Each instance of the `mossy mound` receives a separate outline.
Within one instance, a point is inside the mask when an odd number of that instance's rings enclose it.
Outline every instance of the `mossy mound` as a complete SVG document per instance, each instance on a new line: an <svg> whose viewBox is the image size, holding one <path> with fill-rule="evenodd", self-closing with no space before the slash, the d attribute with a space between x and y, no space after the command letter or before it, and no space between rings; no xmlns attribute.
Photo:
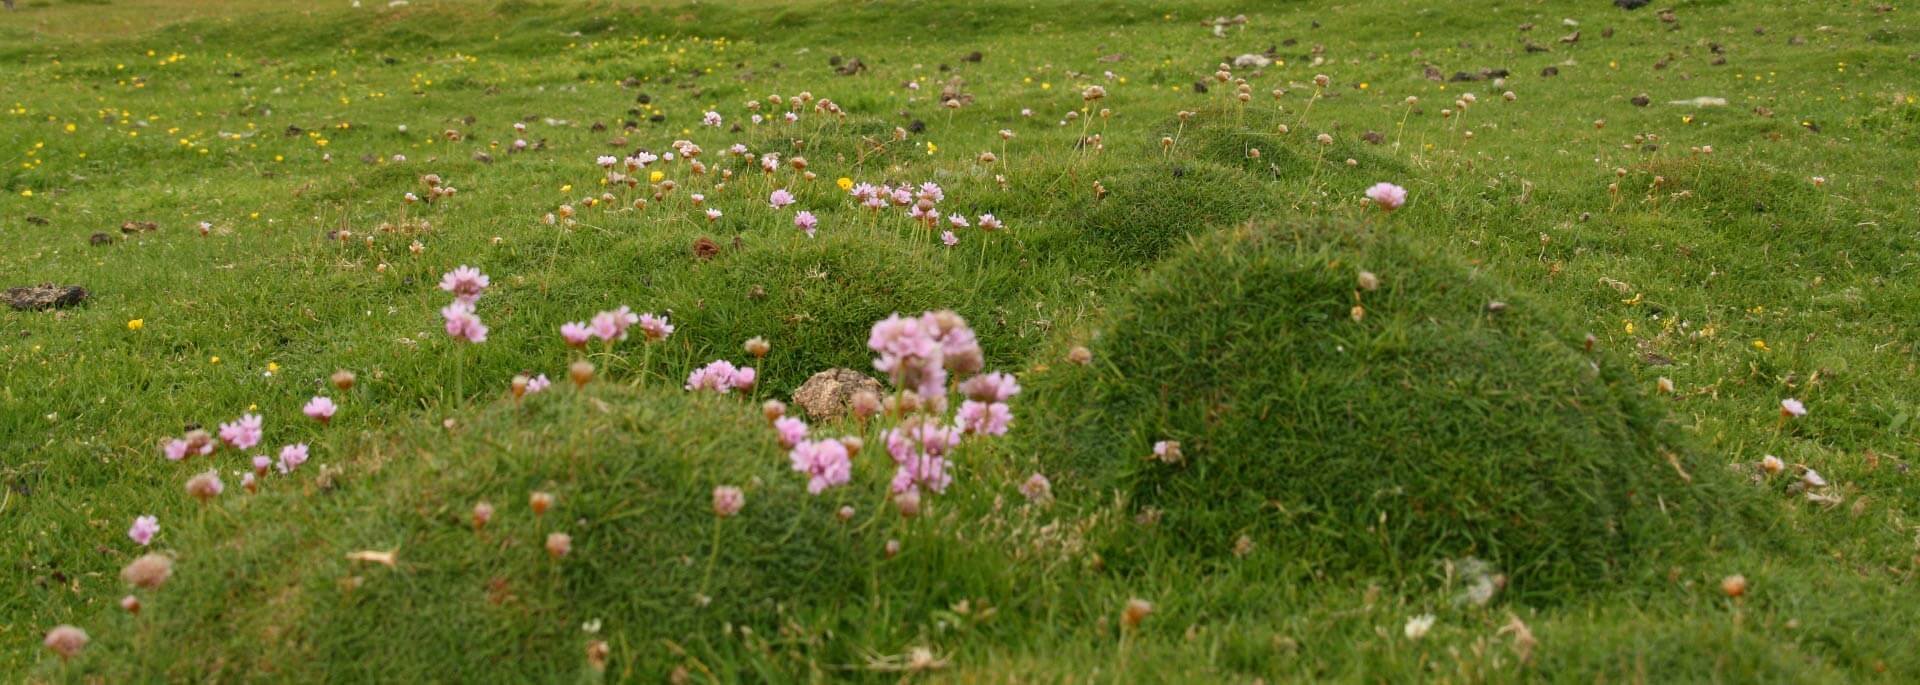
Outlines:
<svg viewBox="0 0 1920 685"><path fill-rule="evenodd" d="M1031 376L1030 450L1079 481L1122 491L1151 519L1167 553L1227 559L1241 536L1315 572L1405 578L1433 573L1439 560L1472 556L1491 562L1523 589L1548 589L1599 581L1703 519L1719 468L1695 463L1670 444L1660 411L1623 384L1629 379L1611 359L1587 353L1581 337L1537 304L1405 237L1395 236L1389 219L1372 227L1253 226L1227 231L1170 258L1111 310L1087 368L1068 365ZM1184 458L1175 464L1152 458L1156 441L1178 440ZM1355 283L1362 269L1378 275L1379 289L1366 292ZM1124 567L1127 551L1117 549L1109 561Z"/></svg>
<svg viewBox="0 0 1920 685"><path fill-rule="evenodd" d="M134 673L204 673L216 679L385 682L599 681L664 681L678 667L721 682L768 679L777 671L860 661L860 641L903 642L935 611L970 597L1014 595L1012 574L952 569L1012 569L1008 561L981 547L928 541L890 516L870 520L886 478L885 457L863 456L856 486L810 496L751 398L667 389L635 390L601 381L580 392L557 386L516 405L505 400L445 427L435 418L383 438L326 448L339 459L310 463L292 476L271 475L257 495L232 486L202 514L203 528L169 548L177 558L172 581L144 597L140 616L102 610L85 668L125 681ZM740 486L745 507L717 527L710 494L719 485ZM595 673L586 649L596 639L608 644L609 672ZM570 551L555 559L546 543L553 532L571 535ZM543 515L531 510L530 493L550 492L554 503ZM473 509L484 500L494 507L490 522L476 530ZM855 505L863 517L843 524L834 510ZM393 565L353 554L392 551ZM890 538L906 542L897 556L884 552ZM418 658L422 654L457 654L457 659Z"/></svg>

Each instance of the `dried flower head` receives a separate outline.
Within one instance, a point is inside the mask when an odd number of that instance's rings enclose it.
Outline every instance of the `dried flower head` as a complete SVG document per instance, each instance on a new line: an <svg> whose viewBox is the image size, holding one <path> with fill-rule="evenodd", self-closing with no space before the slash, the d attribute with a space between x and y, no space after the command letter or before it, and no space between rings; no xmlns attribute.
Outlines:
<svg viewBox="0 0 1920 685"><path fill-rule="evenodd" d="M147 553L135 559L122 569L121 576L128 584L145 589L157 589L167 582L171 575L173 563L171 558L158 553Z"/></svg>

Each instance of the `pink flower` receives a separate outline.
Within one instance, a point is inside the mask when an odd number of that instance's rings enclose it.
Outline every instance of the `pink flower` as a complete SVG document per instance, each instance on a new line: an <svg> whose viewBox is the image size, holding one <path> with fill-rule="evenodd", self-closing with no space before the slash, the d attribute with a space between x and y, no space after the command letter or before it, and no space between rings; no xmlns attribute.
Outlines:
<svg viewBox="0 0 1920 685"><path fill-rule="evenodd" d="M723 212L716 208L710 208L705 210L705 214L710 222L719 220L723 216Z"/></svg>
<svg viewBox="0 0 1920 685"><path fill-rule="evenodd" d="M264 475L271 465L272 461L267 455L256 455L251 458L251 464L254 473Z"/></svg>
<svg viewBox="0 0 1920 685"><path fill-rule="evenodd" d="M551 386L551 380L544 374L540 374L528 382L526 390L528 394L532 394L540 392Z"/></svg>
<svg viewBox="0 0 1920 685"><path fill-rule="evenodd" d="M999 230L1003 228L1003 223L992 214L983 214L978 217L976 223L981 230L990 232Z"/></svg>
<svg viewBox="0 0 1920 685"><path fill-rule="evenodd" d="M334 402L325 396L315 396L303 408L303 413L308 416L323 423L328 423L336 412L337 408Z"/></svg>
<svg viewBox="0 0 1920 685"><path fill-rule="evenodd" d="M756 377L755 371L750 367L742 369L725 360L716 360L690 374L685 389L692 391L699 390L710 390L724 394L736 389L747 389L752 387Z"/></svg>
<svg viewBox="0 0 1920 685"><path fill-rule="evenodd" d="M966 400L956 414L956 420L967 433L986 435L1003 435L1007 432L1013 417L1009 406L1005 403L995 402L990 403L973 400Z"/></svg>
<svg viewBox="0 0 1920 685"><path fill-rule="evenodd" d="M143 515L136 518L128 532L128 536L139 545L146 546L150 544L154 536L160 531L160 527L155 516Z"/></svg>
<svg viewBox="0 0 1920 685"><path fill-rule="evenodd" d="M1780 402L1781 413L1782 417L1788 418L1805 416L1807 411L1803 403L1794 398L1787 398Z"/></svg>
<svg viewBox="0 0 1920 685"><path fill-rule="evenodd" d="M584 323L570 322L561 326L560 331L563 338L569 346L577 348L583 347L594 333Z"/></svg>
<svg viewBox="0 0 1920 685"><path fill-rule="evenodd" d="M838 440L801 441L794 445L790 454L793 470L807 474L809 478L808 491L816 496L828 488L849 482L851 475L851 459L844 445Z"/></svg>
<svg viewBox="0 0 1920 685"><path fill-rule="evenodd" d="M1405 188L1391 183L1382 182L1369 187L1365 192L1366 197L1387 211L1393 211L1403 206L1407 199L1407 192Z"/></svg>
<svg viewBox="0 0 1920 685"><path fill-rule="evenodd" d="M245 414L235 422L220 424L219 435L221 439L237 449L248 449L259 443L263 436L263 418L253 414Z"/></svg>
<svg viewBox="0 0 1920 685"><path fill-rule="evenodd" d="M1036 503L1044 503L1052 499L1050 480L1045 475L1036 472L1020 486L1019 491L1030 501Z"/></svg>
<svg viewBox="0 0 1920 685"><path fill-rule="evenodd" d="M1164 463L1175 463L1180 462L1183 456L1180 442L1164 440L1155 443L1152 448L1153 456Z"/></svg>
<svg viewBox="0 0 1920 685"><path fill-rule="evenodd" d="M309 450L307 445L303 443L283 446L279 454L279 470L283 473L290 473L308 460L309 456Z"/></svg>
<svg viewBox="0 0 1920 685"><path fill-rule="evenodd" d="M720 127L723 123L723 118L719 113L712 111L707 111L702 118L702 125L714 127Z"/></svg>
<svg viewBox="0 0 1920 685"><path fill-rule="evenodd" d="M906 318L894 313L886 319L876 323L870 333L868 347L881 355L874 362L876 370L889 374L896 387L945 386L945 374L941 364L943 350L933 328L924 325L921 317Z"/></svg>
<svg viewBox="0 0 1920 685"><path fill-rule="evenodd" d="M945 197L943 189L937 183L930 181L922 183L919 188L918 197L928 199L936 203L943 201Z"/></svg>
<svg viewBox="0 0 1920 685"><path fill-rule="evenodd" d="M726 486L718 486L712 492L712 509L717 516L725 518L735 515L744 507L744 494L738 487Z"/></svg>
<svg viewBox="0 0 1920 685"><path fill-rule="evenodd" d="M951 477L947 472L945 456L960 440L960 430L920 418L915 418L883 433L889 454L898 466L890 487L894 493L900 493L923 485L935 492L943 492L951 481Z"/></svg>
<svg viewBox="0 0 1920 685"><path fill-rule="evenodd" d="M790 192L785 189L776 189L770 194L769 201L770 206L774 209L781 209L795 202L795 198Z"/></svg>
<svg viewBox="0 0 1920 685"><path fill-rule="evenodd" d="M490 278L475 268L463 265L445 274L440 284L440 289L453 293L458 301L470 304L477 300L490 283Z"/></svg>
<svg viewBox="0 0 1920 685"><path fill-rule="evenodd" d="M970 226L968 219L963 215L956 213L952 213L947 216L947 220L952 227L957 228L966 228Z"/></svg>
<svg viewBox="0 0 1920 685"><path fill-rule="evenodd" d="M457 340L462 340L472 343L486 342L488 329L475 314L470 303L457 300L440 311L445 319L445 331Z"/></svg>
<svg viewBox="0 0 1920 685"><path fill-rule="evenodd" d="M640 321L640 317L632 312L629 307L623 305L617 309L598 313L591 319L589 330L592 335L605 341L622 340L627 339L627 329Z"/></svg>
<svg viewBox="0 0 1920 685"><path fill-rule="evenodd" d="M180 439L170 439L163 447L163 454L165 458L171 461L181 461L188 455L189 449L189 444L186 440Z"/></svg>
<svg viewBox="0 0 1920 685"><path fill-rule="evenodd" d="M674 326L670 325L666 317L655 315L651 313L639 315L636 321L644 336L648 342L657 342L665 339L671 335L675 330Z"/></svg>
<svg viewBox="0 0 1920 685"><path fill-rule="evenodd" d="M220 494L224 491L224 485L218 475L217 469L210 469L189 479L186 485L186 491L192 496L202 501L203 503Z"/></svg>
<svg viewBox="0 0 1920 685"><path fill-rule="evenodd" d="M818 221L814 214L809 211L803 211L796 212L793 222L796 228L805 232L809 238L814 237Z"/></svg>
<svg viewBox="0 0 1920 685"><path fill-rule="evenodd" d="M789 416L784 416L775 420L773 425L777 432L779 440L782 446L791 448L805 439L809 428L805 422L797 418Z"/></svg>
<svg viewBox="0 0 1920 685"><path fill-rule="evenodd" d="M975 376L962 383L959 387L959 391L971 399L987 402L1004 402L1021 391L1021 387L1013 376L1003 372L992 372Z"/></svg>
<svg viewBox="0 0 1920 685"><path fill-rule="evenodd" d="M956 246L959 241L958 237L950 230L942 232L941 239L942 243L948 247Z"/></svg>

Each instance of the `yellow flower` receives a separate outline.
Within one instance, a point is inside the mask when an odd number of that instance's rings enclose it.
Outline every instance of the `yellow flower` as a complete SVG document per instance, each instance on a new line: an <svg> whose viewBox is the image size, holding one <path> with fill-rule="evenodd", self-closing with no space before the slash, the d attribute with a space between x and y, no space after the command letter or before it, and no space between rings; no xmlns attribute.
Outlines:
<svg viewBox="0 0 1920 685"><path fill-rule="evenodd" d="M209 360L209 364L219 364L221 360L219 356L211 356Z"/></svg>
<svg viewBox="0 0 1920 685"><path fill-rule="evenodd" d="M144 319L130 319L126 325L129 331L135 331L141 330L144 326Z"/></svg>
<svg viewBox="0 0 1920 685"><path fill-rule="evenodd" d="M266 368L270 372L278 372L280 369L280 365L277 364L277 362L270 361Z"/></svg>
<svg viewBox="0 0 1920 685"><path fill-rule="evenodd" d="M933 142L929 141L926 144L926 153L929 155L935 154L938 149L936 145Z"/></svg>
<svg viewBox="0 0 1920 685"><path fill-rule="evenodd" d="M1770 351L1770 350L1765 341L1761 339L1752 340L1752 347L1756 350L1764 352Z"/></svg>
<svg viewBox="0 0 1920 685"><path fill-rule="evenodd" d="M77 130L77 126L73 123L67 123L64 128L67 133L73 133Z"/></svg>
<svg viewBox="0 0 1920 685"><path fill-rule="evenodd" d="M570 193L574 187L570 184L566 184L561 187L560 192L564 194L565 193Z"/></svg>
<svg viewBox="0 0 1920 685"><path fill-rule="evenodd" d="M854 183L852 179L847 177L839 177L836 182L837 186L843 191L847 191L851 189Z"/></svg>
<svg viewBox="0 0 1920 685"><path fill-rule="evenodd" d="M657 183L664 179L666 175L662 172L657 170L650 173L649 178L651 183Z"/></svg>

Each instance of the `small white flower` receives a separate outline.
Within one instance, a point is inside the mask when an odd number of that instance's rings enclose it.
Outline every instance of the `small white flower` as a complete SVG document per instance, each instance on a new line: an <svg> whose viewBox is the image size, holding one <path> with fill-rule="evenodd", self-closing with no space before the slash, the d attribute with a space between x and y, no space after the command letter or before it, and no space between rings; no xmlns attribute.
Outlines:
<svg viewBox="0 0 1920 685"><path fill-rule="evenodd" d="M1437 619L1433 614L1424 614L1409 618L1404 629L1405 636L1411 640L1419 640L1427 634Z"/></svg>

